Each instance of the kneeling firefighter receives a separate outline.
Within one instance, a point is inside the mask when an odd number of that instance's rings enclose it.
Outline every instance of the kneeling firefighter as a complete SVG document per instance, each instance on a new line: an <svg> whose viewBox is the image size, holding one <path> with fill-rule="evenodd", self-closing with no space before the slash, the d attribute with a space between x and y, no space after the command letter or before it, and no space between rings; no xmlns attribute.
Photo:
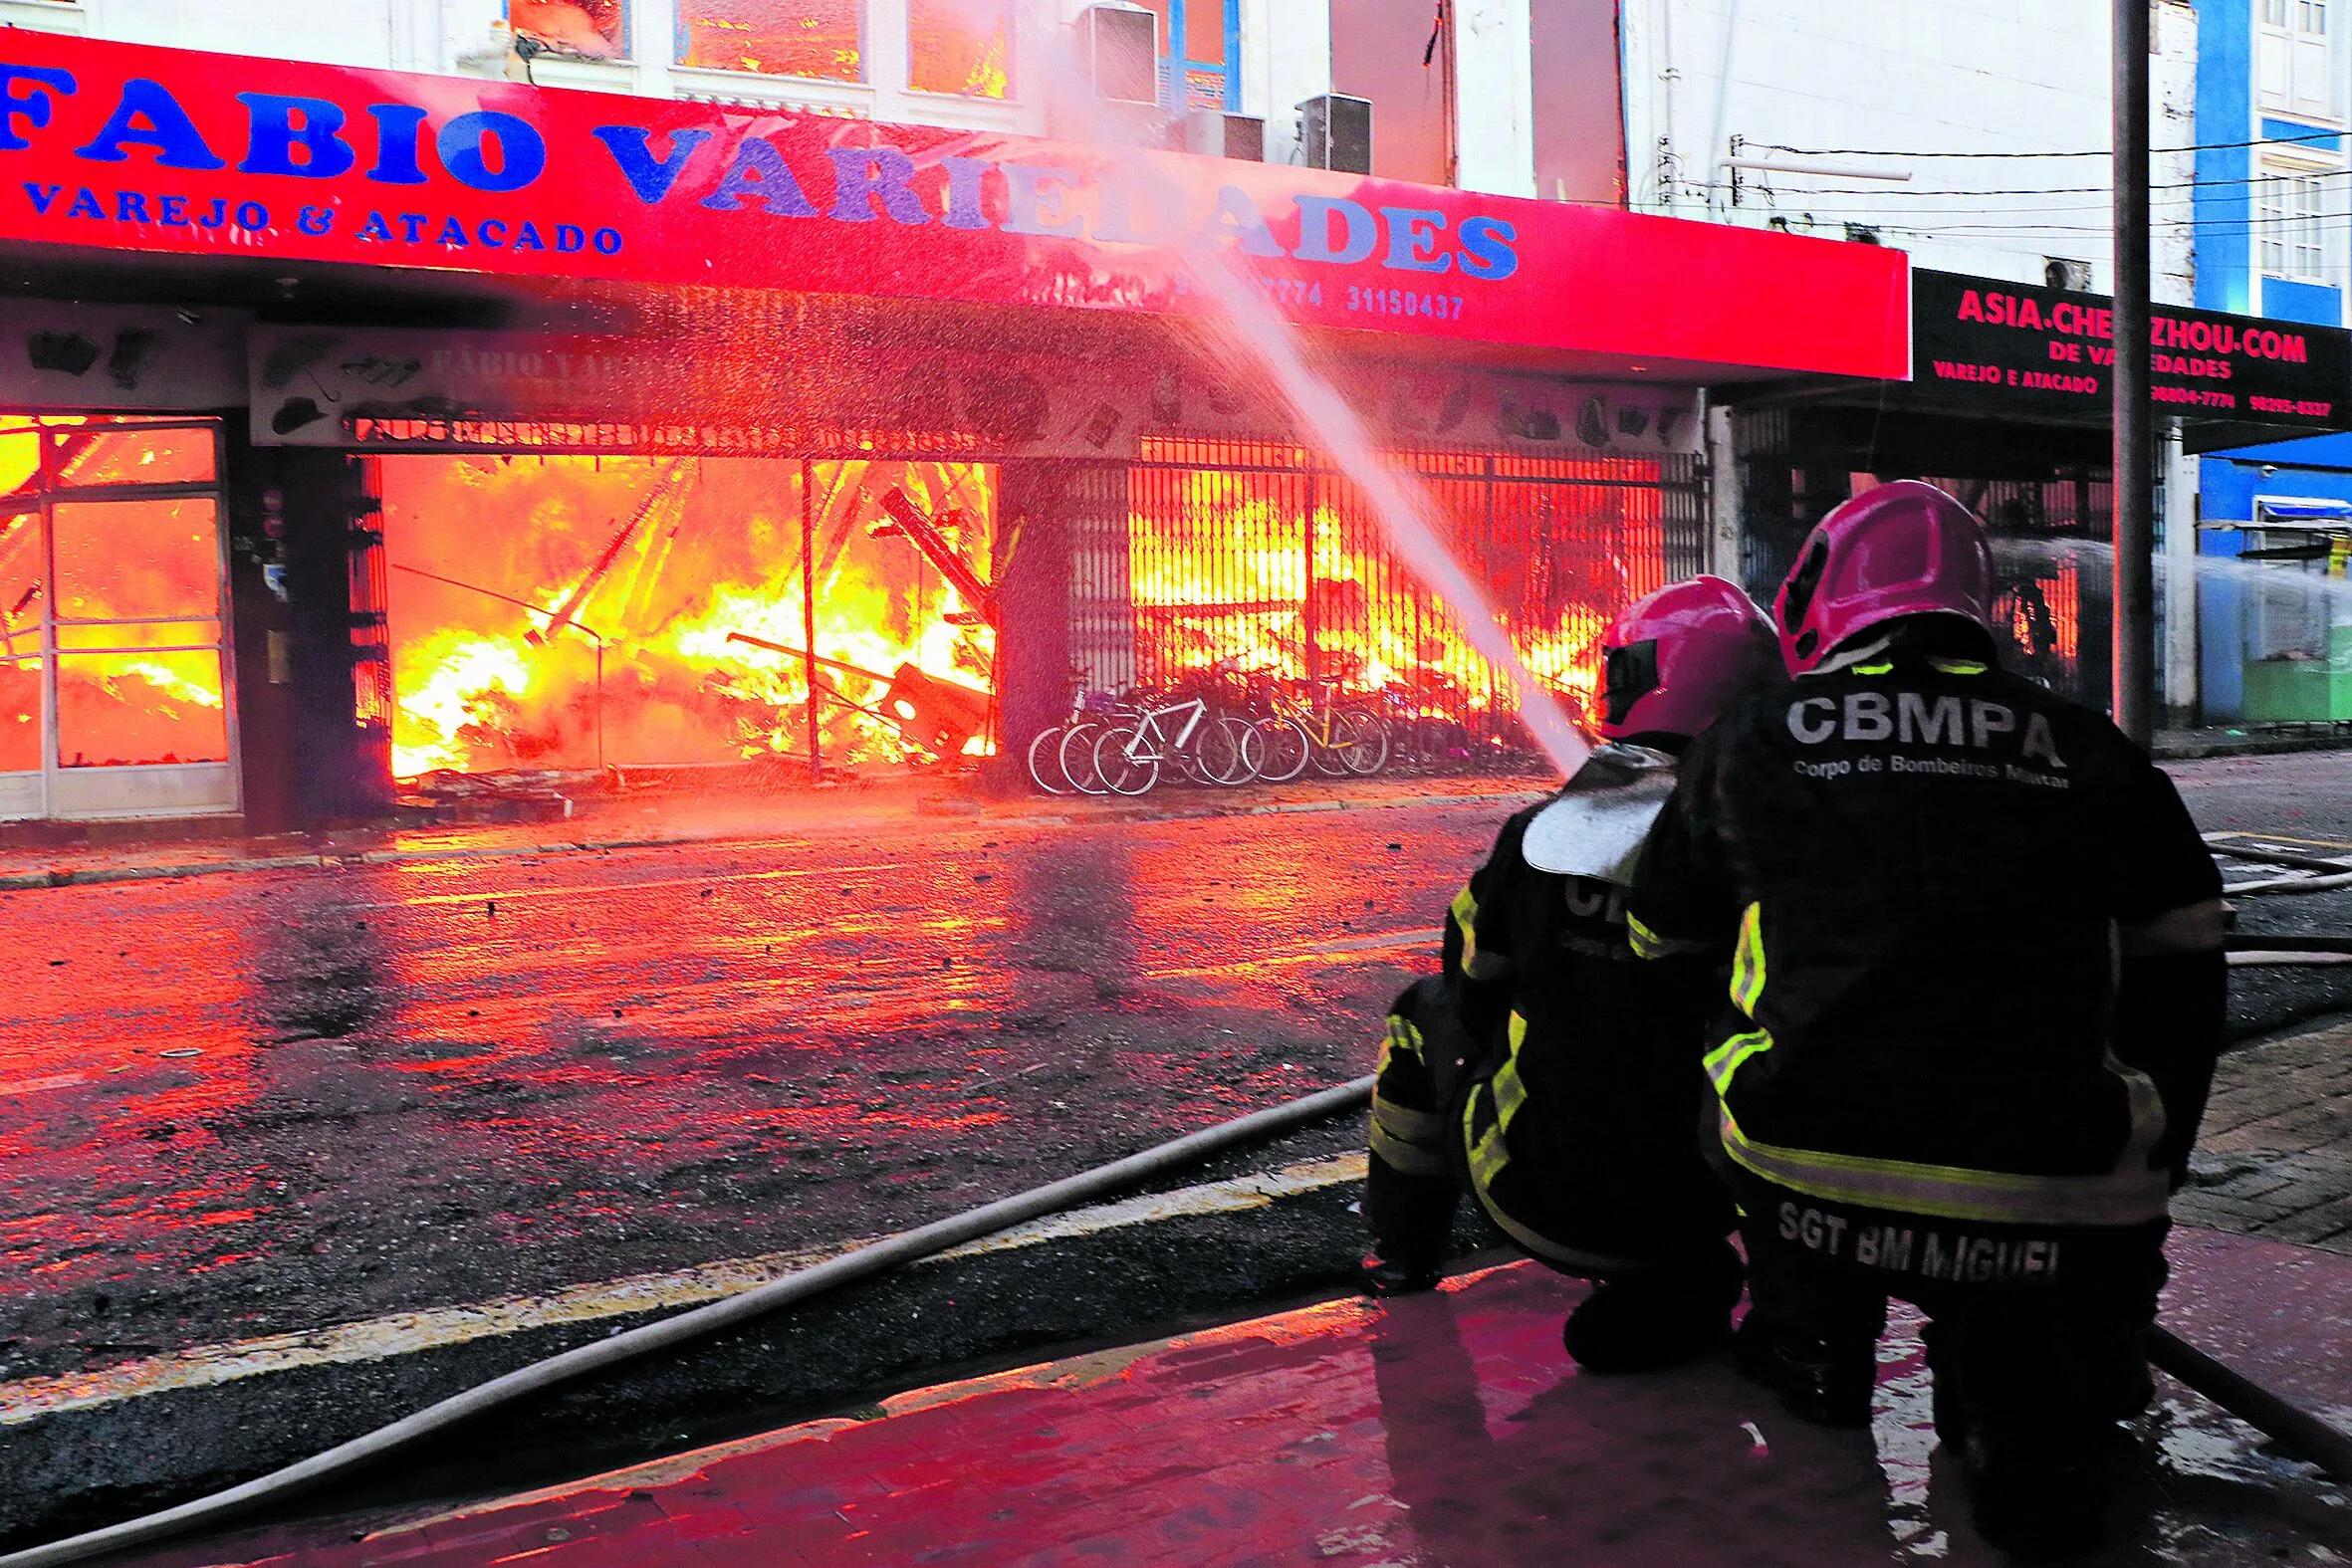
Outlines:
<svg viewBox="0 0 2352 1568"><path fill-rule="evenodd" d="M2096 1544L2110 1488L2105 1451L2151 1395L2143 1344L2162 1281L2168 1196L2182 1181L2223 1035L2226 986L2219 874L2169 779L2103 717L1996 666L1991 549L1978 518L1933 486L1899 480L1846 501L1812 531L1774 603L1791 684L1743 702L1693 743L1640 858L1628 907L1636 949L1669 964L1729 952L1733 976L1705 1063L1719 1102L1720 1163L1742 1207L1752 1308L1740 1331L1740 1367L1800 1415L1832 1424L1866 1424L1886 1297L1901 1296L1926 1312L1938 1431L1959 1453L1981 1534L2025 1555L2074 1553Z"/></svg>
<svg viewBox="0 0 2352 1568"><path fill-rule="evenodd" d="M1602 745L1554 799L1512 816L1448 914L1441 976L1412 986L1394 1004L1374 1093L1366 1206L1373 1247L1362 1268L1367 1288L1384 1295L1434 1286L1460 1190L1467 1187L1493 1222L1535 1259L1598 1283L1565 1324L1565 1347L1593 1371L1640 1370L1687 1360L1724 1342L1743 1283L1729 1197L1701 1159L1703 1029L1722 988L1717 961L1705 956L1657 967L1636 961L1628 945L1621 887L1612 883L1672 787L1674 756L1733 702L1781 677L1776 643L1761 610L1731 582L1705 576L1649 594L1618 617L1605 638Z"/></svg>

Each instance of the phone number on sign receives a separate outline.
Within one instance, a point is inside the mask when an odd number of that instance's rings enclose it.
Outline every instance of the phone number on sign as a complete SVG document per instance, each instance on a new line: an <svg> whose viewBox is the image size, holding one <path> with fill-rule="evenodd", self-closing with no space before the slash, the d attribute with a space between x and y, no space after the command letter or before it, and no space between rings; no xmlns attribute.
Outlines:
<svg viewBox="0 0 2352 1568"><path fill-rule="evenodd" d="M1346 307L1349 311L1408 317L1426 317L1443 321L1461 320L1464 304L1464 297L1429 294L1409 290L1368 288L1348 285Z"/></svg>

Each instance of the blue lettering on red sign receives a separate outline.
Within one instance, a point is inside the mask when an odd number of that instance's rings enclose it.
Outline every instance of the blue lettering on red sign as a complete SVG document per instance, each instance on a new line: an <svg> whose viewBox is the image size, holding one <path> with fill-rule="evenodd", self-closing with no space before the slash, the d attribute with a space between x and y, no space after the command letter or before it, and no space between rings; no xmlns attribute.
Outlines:
<svg viewBox="0 0 2352 1568"><path fill-rule="evenodd" d="M822 209L776 142L747 132L725 149L705 127L672 129L658 153L646 126L613 123L590 130L637 201L649 207L688 198L707 209L779 218L925 226L1115 244L1169 244L1183 239L1180 197L1165 179L1091 178L1066 165L947 155L924 167L889 143L827 148L831 202ZM1511 278L1520 268L1515 227L1497 216L1473 215L1452 226L1444 211L1308 194L1294 196L1296 238L1286 244L1290 214L1269 215L1245 187L1222 184L1197 233L1249 256L1426 274L1455 272L1483 282ZM431 186L437 176L425 155L428 110L401 102L365 104L361 118L328 99L253 92L234 95L246 112L239 173L319 182L364 167L362 178L379 186ZM346 232L362 241L395 245L621 254L621 231L567 222L551 215L475 219L303 204L294 223L306 235ZM130 78L98 132L73 152L90 162L194 171L224 169L226 160L167 87L152 79ZM558 155L535 124L516 113L479 108L449 116L430 136L431 157L442 174L472 190L504 195L528 191ZM111 204L94 189L27 181L23 188L36 214L160 227L269 229L273 218L266 202L197 198L169 190L118 189ZM80 83L66 70L0 63L0 151L26 150ZM992 216L991 189L1000 193L1001 218Z"/></svg>

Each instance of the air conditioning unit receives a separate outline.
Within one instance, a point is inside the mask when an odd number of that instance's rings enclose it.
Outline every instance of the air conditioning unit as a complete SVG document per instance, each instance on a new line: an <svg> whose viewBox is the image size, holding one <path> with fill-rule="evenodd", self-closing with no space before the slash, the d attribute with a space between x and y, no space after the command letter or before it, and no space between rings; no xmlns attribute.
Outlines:
<svg viewBox="0 0 2352 1568"><path fill-rule="evenodd" d="M1300 113L1301 163L1310 166L1369 175L1372 165L1372 102L1366 99L1334 94L1311 98L1295 106Z"/></svg>
<svg viewBox="0 0 2352 1568"><path fill-rule="evenodd" d="M1265 157L1265 123L1261 117L1209 110L1193 110L1176 122L1173 143L1177 150L1238 160L1263 162Z"/></svg>
<svg viewBox="0 0 2352 1568"><path fill-rule="evenodd" d="M1154 105L1159 100L1157 14L1137 6L1118 3L1089 5L1077 19L1079 47L1097 100Z"/></svg>

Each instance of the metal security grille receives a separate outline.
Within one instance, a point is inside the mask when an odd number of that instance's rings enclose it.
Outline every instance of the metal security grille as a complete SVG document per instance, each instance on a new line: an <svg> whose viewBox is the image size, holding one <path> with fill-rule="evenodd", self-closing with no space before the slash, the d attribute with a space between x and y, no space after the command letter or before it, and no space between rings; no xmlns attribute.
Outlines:
<svg viewBox="0 0 2352 1568"><path fill-rule="evenodd" d="M1097 521L1079 542L1073 565L1077 655L1091 685L1168 684L1221 658L1294 679L1335 679L1360 692L1383 692L1398 711L1451 722L1476 737L1502 741L1514 731L1514 703L1496 671L1470 647L1453 613L1404 566L1359 489L1317 452L1276 443L1166 439L1149 441L1130 471L1124 532ZM1487 593L1494 613L1532 667L1579 709L1598 686L1599 638L1611 614L1635 597L1700 568L1702 498L1691 458L1538 459L1477 451L1413 450L1385 457L1427 499L1442 542Z"/></svg>

